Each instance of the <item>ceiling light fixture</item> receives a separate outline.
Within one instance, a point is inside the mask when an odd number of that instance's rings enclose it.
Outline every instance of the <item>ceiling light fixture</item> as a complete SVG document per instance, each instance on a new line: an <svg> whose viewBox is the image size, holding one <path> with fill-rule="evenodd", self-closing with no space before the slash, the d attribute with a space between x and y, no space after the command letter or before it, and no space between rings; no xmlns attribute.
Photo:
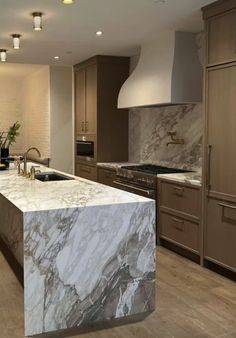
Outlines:
<svg viewBox="0 0 236 338"><path fill-rule="evenodd" d="M74 0L63 0L63 4L67 4L67 5L75 3L74 2Z"/></svg>
<svg viewBox="0 0 236 338"><path fill-rule="evenodd" d="M97 37L98 36L102 36L103 34L104 33L100 30L96 32Z"/></svg>
<svg viewBox="0 0 236 338"><path fill-rule="evenodd" d="M19 49L20 47L20 39L21 35L19 34L12 34L13 42L13 48L15 49Z"/></svg>
<svg viewBox="0 0 236 338"><path fill-rule="evenodd" d="M58 56L54 56L54 59L59 60L60 57Z"/></svg>
<svg viewBox="0 0 236 338"><path fill-rule="evenodd" d="M7 54L7 50L5 49L0 49L0 56L1 62L6 62Z"/></svg>
<svg viewBox="0 0 236 338"><path fill-rule="evenodd" d="M35 31L41 31L42 29L42 15L44 15L40 12L36 12L32 13L34 23L33 27Z"/></svg>

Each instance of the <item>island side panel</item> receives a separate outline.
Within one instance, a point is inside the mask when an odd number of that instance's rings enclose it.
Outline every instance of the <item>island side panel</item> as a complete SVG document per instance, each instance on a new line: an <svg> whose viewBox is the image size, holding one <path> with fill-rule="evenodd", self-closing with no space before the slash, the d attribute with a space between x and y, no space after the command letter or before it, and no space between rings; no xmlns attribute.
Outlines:
<svg viewBox="0 0 236 338"><path fill-rule="evenodd" d="M63 329L89 325L99 321L120 318L141 313L147 313L155 310L155 201L129 203L35 212L24 213L24 262L25 332L27 336Z"/></svg>
<svg viewBox="0 0 236 338"><path fill-rule="evenodd" d="M0 235L1 239L5 244L9 250L13 255L22 268L23 266L23 213L17 208L0 193Z"/></svg>

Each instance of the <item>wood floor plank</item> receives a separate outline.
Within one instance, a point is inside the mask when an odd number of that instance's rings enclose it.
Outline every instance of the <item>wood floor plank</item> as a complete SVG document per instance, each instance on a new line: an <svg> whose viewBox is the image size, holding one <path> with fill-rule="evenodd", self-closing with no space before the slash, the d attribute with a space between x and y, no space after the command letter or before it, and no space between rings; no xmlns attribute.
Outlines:
<svg viewBox="0 0 236 338"><path fill-rule="evenodd" d="M72 336L68 334L60 337L75 338L236 338L236 283L229 280L206 269L163 248L158 248L157 271L157 310L141 322L131 324L78 335L78 334ZM21 286L1 254L0 255L0 338L24 338L23 297L23 291ZM55 334L53 338L59 337Z"/></svg>

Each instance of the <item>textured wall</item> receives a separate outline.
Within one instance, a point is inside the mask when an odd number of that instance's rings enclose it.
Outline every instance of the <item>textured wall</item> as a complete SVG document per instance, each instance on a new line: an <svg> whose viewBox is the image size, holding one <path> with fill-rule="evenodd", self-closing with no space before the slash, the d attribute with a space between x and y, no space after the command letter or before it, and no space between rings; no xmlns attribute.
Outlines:
<svg viewBox="0 0 236 338"><path fill-rule="evenodd" d="M12 151L21 152L24 147L24 140L23 133L24 135L23 119L23 115L21 107L21 100L22 96L21 85L21 81L14 79L15 78L3 77L1 75L0 88L0 131L7 131L10 125L19 120L22 126L20 131L20 135L17 139L17 143L12 147Z"/></svg>
<svg viewBox="0 0 236 338"><path fill-rule="evenodd" d="M49 94L49 66L42 66L42 68L24 78L22 85L22 110L24 117L24 144L25 148L32 146L37 146L41 152L42 156L46 157L50 157L50 117Z"/></svg>
<svg viewBox="0 0 236 338"><path fill-rule="evenodd" d="M134 162L153 163L175 167L193 169L199 169L201 166L201 155L203 108L201 103L196 105L170 106L166 107L144 108L137 108L131 109L129 119L129 161ZM177 131L177 138L182 138L186 141L184 145L166 145L170 140L170 136L167 135L168 131Z"/></svg>

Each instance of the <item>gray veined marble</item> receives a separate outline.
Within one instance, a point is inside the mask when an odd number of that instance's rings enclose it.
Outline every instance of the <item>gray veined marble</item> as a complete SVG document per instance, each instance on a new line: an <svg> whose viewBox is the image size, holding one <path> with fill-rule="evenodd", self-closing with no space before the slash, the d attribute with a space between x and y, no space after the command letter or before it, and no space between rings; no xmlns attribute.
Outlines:
<svg viewBox="0 0 236 338"><path fill-rule="evenodd" d="M129 133L130 137L129 150L129 159L131 162L146 163L152 163L171 167L175 167L198 171L202 165L202 131L203 111L202 104L189 104L187 105L148 108L135 108L130 111L129 124ZM166 145L170 140L170 136L168 136L168 131L177 131L177 138L182 138L186 141L184 145Z"/></svg>
<svg viewBox="0 0 236 338"><path fill-rule="evenodd" d="M0 176L0 208L9 204L21 213L22 217L18 224L19 233L18 240L22 236L21 243L23 250L21 259L24 263L24 290L25 334L29 336L57 330L90 325L100 321L110 320L153 311L155 307L155 202L145 198L102 185L81 179L53 184L36 181L32 182L14 174L10 173ZM16 257L20 253L13 250L11 241L5 235L5 241ZM5 220L10 229L15 227L10 218L6 216ZM4 230L0 221L0 232L1 238Z"/></svg>

